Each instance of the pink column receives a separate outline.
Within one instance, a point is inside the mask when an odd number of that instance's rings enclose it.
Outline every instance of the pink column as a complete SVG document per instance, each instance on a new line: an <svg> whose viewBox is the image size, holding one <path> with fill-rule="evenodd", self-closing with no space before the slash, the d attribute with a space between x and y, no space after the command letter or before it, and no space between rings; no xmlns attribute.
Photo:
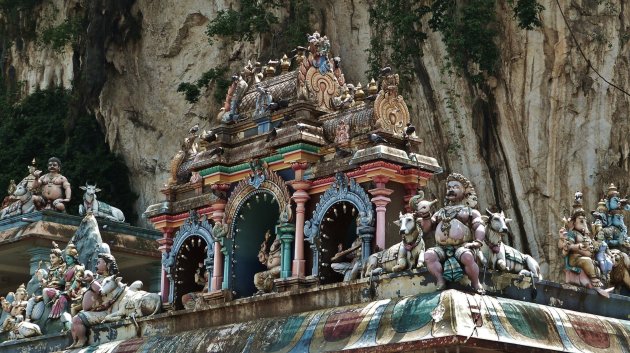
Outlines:
<svg viewBox="0 0 630 353"><path fill-rule="evenodd" d="M305 203L311 198L306 190L310 189L311 181L303 180L304 170L308 169L309 164L304 162L292 163L292 168L295 172L295 180L289 183L296 191L293 193L292 198L296 204L296 230L294 244L294 257L292 265L292 277L305 278L304 239L305 205Z"/></svg>
<svg viewBox="0 0 630 353"><path fill-rule="evenodd" d="M293 181L291 184L295 191L292 197L296 204L296 229L294 249L294 258L292 268L293 277L298 277L303 278L305 274L304 245L304 233L305 211L305 204L310 198L309 194L304 190L310 189L311 181Z"/></svg>
<svg viewBox="0 0 630 353"><path fill-rule="evenodd" d="M376 205L376 245L381 249L385 249L385 233L386 211L386 207L392 200L388 197L394 190L384 188L390 177L379 175L372 178L376 184L376 188L368 191L374 197L370 200Z"/></svg>
<svg viewBox="0 0 630 353"><path fill-rule="evenodd" d="M171 227L166 227L162 229L163 238L156 240L159 244L158 250L162 252L164 258L164 254L170 253L173 242L173 234L175 229ZM161 268L161 293L163 302L168 302L169 298L170 286L170 282L167 276L166 272L162 266Z"/></svg>
<svg viewBox="0 0 630 353"><path fill-rule="evenodd" d="M212 291L222 290L223 274L223 268L224 260L220 242L215 241L214 248L214 258L213 271L210 289ZM212 206L213 208L213 212L211 217L215 224L223 222L224 212L226 205L226 200L222 199L218 199ZM216 184L212 185L212 189L220 193L229 190L229 184Z"/></svg>

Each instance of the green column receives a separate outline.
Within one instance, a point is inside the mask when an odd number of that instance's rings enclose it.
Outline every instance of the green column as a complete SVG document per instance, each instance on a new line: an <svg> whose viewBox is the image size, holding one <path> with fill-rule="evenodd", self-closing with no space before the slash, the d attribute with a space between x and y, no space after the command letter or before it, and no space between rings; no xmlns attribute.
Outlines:
<svg viewBox="0 0 630 353"><path fill-rule="evenodd" d="M224 263L223 272L224 270L223 276L222 289L229 289L231 286L231 262L233 258L232 253L228 251L228 247L232 248L231 247L231 242L226 238L221 238L219 241L221 245L221 251L223 255Z"/></svg>
<svg viewBox="0 0 630 353"><path fill-rule="evenodd" d="M288 278L291 276L292 256L291 251L295 233L295 225L290 223L282 223L276 227L276 233L281 241L281 250L282 254L281 261L281 278Z"/></svg>

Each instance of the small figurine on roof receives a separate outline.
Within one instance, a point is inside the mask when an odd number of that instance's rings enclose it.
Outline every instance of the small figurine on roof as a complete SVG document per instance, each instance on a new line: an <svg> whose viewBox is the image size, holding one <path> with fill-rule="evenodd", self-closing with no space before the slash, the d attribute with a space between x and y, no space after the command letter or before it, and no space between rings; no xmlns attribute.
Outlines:
<svg viewBox="0 0 630 353"><path fill-rule="evenodd" d="M265 169L267 169L267 163L260 159L255 159L249 162L251 171L250 176L248 183L256 189L258 189L265 180L266 179L265 174Z"/></svg>

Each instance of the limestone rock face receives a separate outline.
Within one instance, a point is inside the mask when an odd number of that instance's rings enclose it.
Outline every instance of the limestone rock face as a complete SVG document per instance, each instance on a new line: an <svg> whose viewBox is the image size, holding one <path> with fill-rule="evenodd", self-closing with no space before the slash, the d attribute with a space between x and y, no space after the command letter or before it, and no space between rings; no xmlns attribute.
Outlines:
<svg viewBox="0 0 630 353"><path fill-rule="evenodd" d="M446 172L434 181L428 192L439 198L444 194L443 180L449 172L461 172L472 180L479 195L479 207L498 207L514 220L510 242L539 259L545 278L559 279L563 265L557 250L558 231L562 217L568 215L573 193L580 189L584 194L585 204L594 209L607 184L615 181L623 195L630 192L630 182L623 176L628 175L630 98L600 79L580 54L555 3L546 3L542 16L543 27L532 31L519 30L505 1L498 5L501 59L499 72L487 82L491 90L483 92L461 77L442 73L446 51L439 34L430 32L417 66L417 76L411 92L405 93L418 133L425 140L423 153L437 158ZM138 194L137 210L140 215L148 205L162 200L159 190L166 182L169 163L190 126L200 122L202 128L211 126L220 107L208 90L195 105L188 103L176 90L181 81L195 82L207 69L228 64L233 72L261 52L267 42L239 43L216 39L211 46L205 33L206 25L218 11L231 5L231 1L179 0L135 0L128 13L141 23L138 40L102 41L106 78L92 109L103 127L110 147L123 156L132 172L133 187ZM630 26L625 19L630 18L630 8L616 3L560 0L561 5L584 53L601 75L629 90ZM367 85L367 52L373 34L368 23L368 1L353 0L314 2L312 27L331 38L333 55L341 57L347 83ZM19 80L25 81L29 90L62 84L67 87L72 80L73 66L71 48L60 54L27 42L22 50L12 48L8 58ZM61 10L69 7L68 2L54 1Z"/></svg>

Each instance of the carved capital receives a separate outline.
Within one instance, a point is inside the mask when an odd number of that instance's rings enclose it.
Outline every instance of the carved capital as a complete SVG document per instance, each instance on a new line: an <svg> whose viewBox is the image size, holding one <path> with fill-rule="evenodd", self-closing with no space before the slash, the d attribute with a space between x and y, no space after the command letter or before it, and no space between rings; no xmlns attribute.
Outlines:
<svg viewBox="0 0 630 353"><path fill-rule="evenodd" d="M298 181L302 180L304 175L304 171L310 167L310 162L299 161L297 162L292 162L290 167L294 170L295 174L295 180Z"/></svg>

